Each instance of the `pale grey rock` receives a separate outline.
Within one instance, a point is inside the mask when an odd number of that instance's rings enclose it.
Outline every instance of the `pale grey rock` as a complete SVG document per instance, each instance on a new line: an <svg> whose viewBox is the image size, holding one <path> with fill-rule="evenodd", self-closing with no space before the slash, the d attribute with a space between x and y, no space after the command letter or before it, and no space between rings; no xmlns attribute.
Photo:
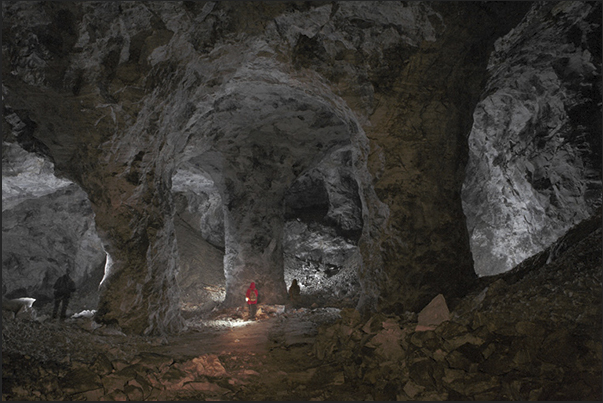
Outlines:
<svg viewBox="0 0 603 403"><path fill-rule="evenodd" d="M345 147L330 155L318 164L316 168L310 170L298 177L285 194L285 218L300 218L307 222L318 221L335 228L343 235L356 242L360 237L363 226L362 197L358 178L353 166L353 150L349 147Z"/></svg>
<svg viewBox="0 0 603 403"><path fill-rule="evenodd" d="M50 194L34 199L25 200L12 209L3 211L3 238L2 243L3 255L2 284L7 293L19 293L28 296L50 300L53 296L53 285L57 278L63 275L67 266L72 269L72 276L79 290L85 289L89 299L88 308L94 308L99 283L103 275L106 256L101 242L96 232L93 213L85 193L74 183L67 187Z"/></svg>
<svg viewBox="0 0 603 403"><path fill-rule="evenodd" d="M35 199L53 193L59 189L66 187L74 183L68 180L59 178L54 175L54 168L53 164L41 157L26 151L16 144L3 142L2 198L2 211L13 208L23 201L30 199Z"/></svg>
<svg viewBox="0 0 603 403"><path fill-rule="evenodd" d="M4 143L3 148L3 203L2 222L3 232L2 243L3 257L2 274L3 294L24 297L35 297L42 305L52 299L54 281L64 273L66 267L70 267L78 289L86 291L82 293L84 307L94 308L98 298L97 289L102 276L106 257L101 241L97 235L92 208L86 194L74 182L54 176L54 165L38 155L26 151L13 143Z"/></svg>
<svg viewBox="0 0 603 403"><path fill-rule="evenodd" d="M224 248L224 229L223 204L218 190L214 183L208 175L189 165L185 169L181 167L177 171L172 178L172 191L175 195L176 213L180 218L196 230L200 231L201 235L206 241L219 248Z"/></svg>
<svg viewBox="0 0 603 403"><path fill-rule="evenodd" d="M285 281L289 287L293 279L297 279L301 289L302 303L309 305L315 303L339 306L354 306L360 295L360 284L358 278L358 270L362 263L362 258L357 245L345 238L338 235L336 229L316 223L307 223L300 220L292 220L285 223L283 244Z"/></svg>
<svg viewBox="0 0 603 403"><path fill-rule="evenodd" d="M600 14L600 7L590 3L568 2L535 5L522 23L498 41L489 62L490 77L484 92L484 98L476 107L473 126L469 139L470 154L463 191L463 206L471 239L471 248L477 273L481 276L498 274L509 270L526 258L543 250L571 227L591 215L601 203L601 87L601 55L594 47L600 35L600 27L588 22Z"/></svg>

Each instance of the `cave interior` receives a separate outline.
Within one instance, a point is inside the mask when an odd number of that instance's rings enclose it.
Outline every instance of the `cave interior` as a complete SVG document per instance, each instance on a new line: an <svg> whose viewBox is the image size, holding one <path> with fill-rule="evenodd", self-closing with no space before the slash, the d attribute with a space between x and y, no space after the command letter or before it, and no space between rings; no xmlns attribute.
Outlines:
<svg viewBox="0 0 603 403"><path fill-rule="evenodd" d="M68 322L86 317L98 327L110 327L130 337L165 337L186 331L192 321L206 321L219 314L241 315L246 288L255 281L264 312L307 312L325 308L357 313L365 320L377 314L414 318L437 295L442 295L451 311L466 309L468 295L494 287L500 277L509 283L529 264L546 266L575 246L569 232L598 217L599 238L602 193L601 2L33 2L2 2L2 138L2 287L4 320L27 320L50 327L54 283L69 267L76 287L68 308ZM601 273L587 289L600 315ZM295 278L301 287L300 301L293 306L287 291ZM601 394L592 384L582 397ZM417 393L405 387L404 397L423 396ZM600 342L600 321L593 337Z"/></svg>

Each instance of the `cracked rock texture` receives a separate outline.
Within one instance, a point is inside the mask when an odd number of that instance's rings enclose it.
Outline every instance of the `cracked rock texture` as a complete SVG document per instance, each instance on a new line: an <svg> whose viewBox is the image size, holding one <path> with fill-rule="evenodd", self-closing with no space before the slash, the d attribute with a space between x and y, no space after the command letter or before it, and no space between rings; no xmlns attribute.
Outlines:
<svg viewBox="0 0 603 403"><path fill-rule="evenodd" d="M476 107L473 127L469 136L469 156L462 196L476 272L481 276L497 274L508 271L528 257L543 250L575 224L592 215L597 206L601 206L601 146L601 3L545 3L535 6L518 26L497 41L488 65L489 77L482 99Z"/></svg>
<svg viewBox="0 0 603 403"><path fill-rule="evenodd" d="M103 323L119 325L126 333L153 334L177 331L184 325L180 312L181 295L192 295L200 289L191 284L206 275L202 263L216 270L223 252L224 305L240 305L250 280L257 282L264 303L283 303L290 275L316 274L325 282L334 265L341 269L327 286L338 292L352 286L360 311L417 311L440 292L453 304L476 279L469 234L461 194L469 151L467 143L475 107L482 93L495 41L514 29L533 4L488 2L303 2L3 2L3 142L15 144L52 162L57 176L77 183L90 199L98 234L109 260L95 319ZM300 256L310 263L321 239L331 245L319 253L324 265L302 270L291 256ZM566 20L576 10L586 10L592 3L560 3L552 17ZM529 66L532 60L519 60L498 41L496 57L512 59L515 66ZM303 234L304 245L291 245L295 234ZM592 78L594 70L585 64L580 71ZM583 12L583 24L597 25ZM510 34L523 37L519 28ZM512 71L509 80L520 80Z"/></svg>
<svg viewBox="0 0 603 403"><path fill-rule="evenodd" d="M104 274L106 255L96 231L93 213L87 196L77 184L54 177L51 163L15 145L5 144L2 155L12 162L3 166L2 259L2 277L3 293L8 298L30 297L36 299L36 307L53 300L53 283L65 273L66 267L70 267L79 295L84 296L87 309L94 309L98 301L98 286Z"/></svg>

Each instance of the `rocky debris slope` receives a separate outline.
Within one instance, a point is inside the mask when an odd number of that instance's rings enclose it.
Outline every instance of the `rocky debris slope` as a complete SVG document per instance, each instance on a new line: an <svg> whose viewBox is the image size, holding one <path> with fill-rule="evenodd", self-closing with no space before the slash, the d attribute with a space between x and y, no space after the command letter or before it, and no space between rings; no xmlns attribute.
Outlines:
<svg viewBox="0 0 603 403"><path fill-rule="evenodd" d="M537 3L520 24L497 41L488 66L489 76L483 95L474 112L474 122L469 138L469 158L462 195L476 273L481 276L498 274L509 270L526 258L543 250L575 224L592 215L601 202L602 194L601 165L601 56L601 4L592 2Z"/></svg>
<svg viewBox="0 0 603 403"><path fill-rule="evenodd" d="M442 323L433 330L417 331L417 319L414 313L398 316L379 314L364 320L355 310L341 310L342 320L335 325L322 327L312 350L316 356L343 371L346 383L357 385L360 397L365 393L378 400L600 400L602 396L602 343L601 212L600 208L598 214L575 227L551 247L527 260L511 272L481 282L480 287L462 300L451 313L451 319Z"/></svg>

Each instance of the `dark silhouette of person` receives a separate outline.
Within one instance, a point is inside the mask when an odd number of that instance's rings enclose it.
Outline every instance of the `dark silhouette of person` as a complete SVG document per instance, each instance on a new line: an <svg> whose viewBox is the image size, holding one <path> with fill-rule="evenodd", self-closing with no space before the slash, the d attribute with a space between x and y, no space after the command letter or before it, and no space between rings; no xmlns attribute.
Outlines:
<svg viewBox="0 0 603 403"><path fill-rule="evenodd" d="M288 291L290 301L292 302L294 308L298 308L300 303L300 287L296 279L295 278L292 282L290 287Z"/></svg>
<svg viewBox="0 0 603 403"><path fill-rule="evenodd" d="M54 285L54 308L53 310L52 319L56 318L59 307L62 303L59 319L62 321L66 318L66 314L67 308L71 295L76 289L75 282L70 278L71 269L68 267L65 274L57 279Z"/></svg>
<svg viewBox="0 0 603 403"><path fill-rule="evenodd" d="M246 293L246 301L248 305L249 311L249 316L250 320L255 320L255 316L257 308L258 295L258 291L255 287L255 283L253 282L252 281Z"/></svg>

